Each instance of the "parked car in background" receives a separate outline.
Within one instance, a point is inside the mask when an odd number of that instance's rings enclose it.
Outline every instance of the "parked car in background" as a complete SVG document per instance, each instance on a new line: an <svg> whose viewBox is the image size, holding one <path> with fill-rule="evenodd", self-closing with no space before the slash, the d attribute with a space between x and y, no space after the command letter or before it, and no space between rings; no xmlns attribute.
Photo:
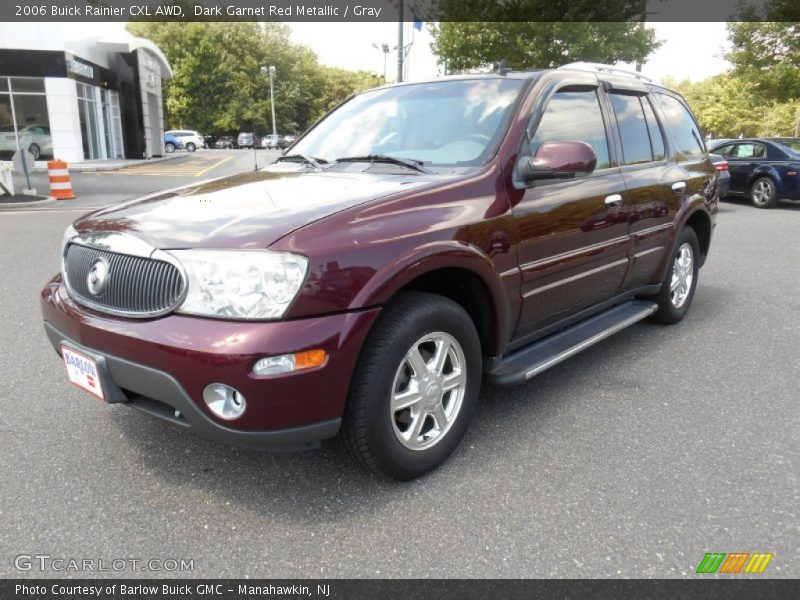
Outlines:
<svg viewBox="0 0 800 600"><path fill-rule="evenodd" d="M716 172L706 153L694 116L678 93L616 69L572 66L548 71L474 75L379 88L351 97L315 125L286 155L257 172L193 184L102 210L76 220L63 235L60 256L63 271L44 286L40 299L47 336L66 364L69 380L104 400L133 408L218 440L253 448L310 448L338 434L363 466L396 479L410 479L438 466L455 450L468 428L484 377L500 385L521 384L584 349L647 317L668 325L687 315L710 246L717 207ZM583 377L598 378L635 369L624 341L596 354L602 366L585 364ZM657 374L637 374L653 384L681 374L666 355ZM692 335L703 335L694 323L679 332L688 352ZM640 335L664 336L647 327Z"/></svg>
<svg viewBox="0 0 800 600"><path fill-rule="evenodd" d="M709 153L709 157L711 160L717 173L717 180L718 196L721 200L728 194L730 187L730 180L729 165L726 159L720 155L711 153Z"/></svg>
<svg viewBox="0 0 800 600"><path fill-rule="evenodd" d="M173 135L182 141L184 148L189 152L193 152L198 148L205 148L205 141L202 135L196 131L190 130L172 130L165 132Z"/></svg>
<svg viewBox="0 0 800 600"><path fill-rule="evenodd" d="M215 142L214 147L218 149L232 149L236 148L236 141L234 137L229 135L224 135L217 138Z"/></svg>
<svg viewBox="0 0 800 600"><path fill-rule="evenodd" d="M207 150L215 147L215 143L217 139L217 136L213 134L201 134L203 138L204 142L204 146Z"/></svg>
<svg viewBox="0 0 800 600"><path fill-rule="evenodd" d="M280 140L280 135L276 134L274 135L270 134L262 138L261 143L262 148L269 149L275 149L279 148Z"/></svg>
<svg viewBox="0 0 800 600"><path fill-rule="evenodd" d="M165 153L172 153L178 149L183 149L183 141L172 133L166 132L164 136Z"/></svg>
<svg viewBox="0 0 800 600"><path fill-rule="evenodd" d="M28 149L36 161L43 157L52 157L52 140L49 127L40 125L32 124L18 128L19 142L19 147ZM13 125L10 125L0 130L0 151L10 159L13 154L18 148Z"/></svg>
<svg viewBox="0 0 800 600"><path fill-rule="evenodd" d="M260 142L255 134L251 132L240 132L237 138L237 148L248 148L253 149L256 145L260 146Z"/></svg>
<svg viewBox="0 0 800 600"><path fill-rule="evenodd" d="M285 135L280 138L279 143L279 148L283 149L287 148L293 144L294 144L297 139L297 135L288 134L290 135Z"/></svg>
<svg viewBox="0 0 800 600"><path fill-rule="evenodd" d="M800 200L800 138L751 138L732 141L710 147L710 152L721 156L729 163L730 183L729 195L749 198L754 206L760 208L774 208L781 199Z"/></svg>

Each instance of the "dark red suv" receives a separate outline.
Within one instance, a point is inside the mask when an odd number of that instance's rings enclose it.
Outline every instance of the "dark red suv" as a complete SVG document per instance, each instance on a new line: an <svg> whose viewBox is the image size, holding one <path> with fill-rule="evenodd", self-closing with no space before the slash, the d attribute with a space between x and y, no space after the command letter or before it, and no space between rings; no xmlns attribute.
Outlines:
<svg viewBox="0 0 800 600"><path fill-rule="evenodd" d="M499 384L519 383L646 316L667 324L679 321L690 307L700 267L707 257L718 202L716 175L691 112L679 96L640 77L596 65L573 65L549 71L464 76L370 90L347 101L304 135L277 163L259 171L200 183L95 212L75 222L63 239L63 270L42 291L42 307L48 336L66 363L69 380L108 402L126 404L207 436L252 448L283 447L310 448L338 434L364 465L394 478L409 479L438 465L455 449L469 424L483 376Z"/></svg>

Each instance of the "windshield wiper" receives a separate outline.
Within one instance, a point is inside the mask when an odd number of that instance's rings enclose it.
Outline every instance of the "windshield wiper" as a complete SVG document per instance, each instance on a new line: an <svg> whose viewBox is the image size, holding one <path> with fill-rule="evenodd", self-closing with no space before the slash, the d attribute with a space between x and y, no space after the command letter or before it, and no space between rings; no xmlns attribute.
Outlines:
<svg viewBox="0 0 800 600"><path fill-rule="evenodd" d="M322 169L322 164L326 164L329 162L322 158L313 157L303 154L290 154L278 158L275 162L280 162L284 161L289 162L299 162L307 164L318 170Z"/></svg>
<svg viewBox="0 0 800 600"><path fill-rule="evenodd" d="M339 158L335 160L336 163L347 162L358 162L385 163L403 166L421 173L430 173L430 171L422 166L424 161L419 160L402 158L379 154L374 155L356 156Z"/></svg>

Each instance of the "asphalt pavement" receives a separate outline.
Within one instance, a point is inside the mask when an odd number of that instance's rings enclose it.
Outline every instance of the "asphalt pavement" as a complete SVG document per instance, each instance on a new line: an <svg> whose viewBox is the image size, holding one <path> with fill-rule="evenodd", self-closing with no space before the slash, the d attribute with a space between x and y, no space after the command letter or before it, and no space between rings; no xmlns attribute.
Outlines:
<svg viewBox="0 0 800 600"><path fill-rule="evenodd" d="M134 166L112 171L84 172L71 172L72 187L77 197L73 200L59 201L58 208L63 209L88 210L117 203L161 190L254 169L256 165L261 167L272 162L280 155L280 151L259 149L255 154L252 150L203 150L193 152L177 151L179 156L168 161L138 164ZM31 184L39 194L48 194L49 187L47 171L37 171L31 175ZM14 174L14 185L19 191L25 187L24 176ZM44 204L37 208L50 210L54 208L51 204Z"/></svg>
<svg viewBox="0 0 800 600"><path fill-rule="evenodd" d="M58 268L58 248L64 228L78 215L78 206L0 212L0 306L2 310L0 424L0 577L56 577L65 572L15 569L15 557L23 554L111 561L115 559L192 559L193 572L149 572L136 568L83 574L92 576L309 577L691 577L706 552L772 552L773 560L762 577L800 577L800 410L797 403L800 380L800 270L797 266L800 203L765 212L741 203L723 203L710 254L688 317L676 326L639 323L517 388L483 388L475 418L458 452L437 471L410 483L387 482L361 471L335 443L313 452L273 454L246 451L206 440L126 408L107 406L67 384L63 367L42 331L37 298L42 285ZM133 183L122 175L85 175L85 187L99 186L115 197L189 179L139 175ZM217 167L219 174L247 161L243 153Z"/></svg>

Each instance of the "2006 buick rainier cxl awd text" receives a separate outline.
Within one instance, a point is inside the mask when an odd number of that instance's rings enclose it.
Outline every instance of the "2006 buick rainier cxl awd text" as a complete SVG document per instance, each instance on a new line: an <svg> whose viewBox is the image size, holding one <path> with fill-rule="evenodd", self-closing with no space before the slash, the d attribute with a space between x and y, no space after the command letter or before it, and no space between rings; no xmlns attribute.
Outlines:
<svg viewBox="0 0 800 600"><path fill-rule="evenodd" d="M575 64L548 71L461 76L374 89L349 99L301 137L276 163L259 171L203 182L95 212L76 221L64 234L61 272L42 290L41 301L47 335L66 364L69 380L105 401L134 407L211 438L251 448L311 448L338 435L366 467L397 479L410 479L437 466L454 451L469 424L483 376L499 384L521 383L588 346L644 318L674 324L687 313L708 251L718 202L717 181L695 119L680 96L641 77L599 65Z"/></svg>

